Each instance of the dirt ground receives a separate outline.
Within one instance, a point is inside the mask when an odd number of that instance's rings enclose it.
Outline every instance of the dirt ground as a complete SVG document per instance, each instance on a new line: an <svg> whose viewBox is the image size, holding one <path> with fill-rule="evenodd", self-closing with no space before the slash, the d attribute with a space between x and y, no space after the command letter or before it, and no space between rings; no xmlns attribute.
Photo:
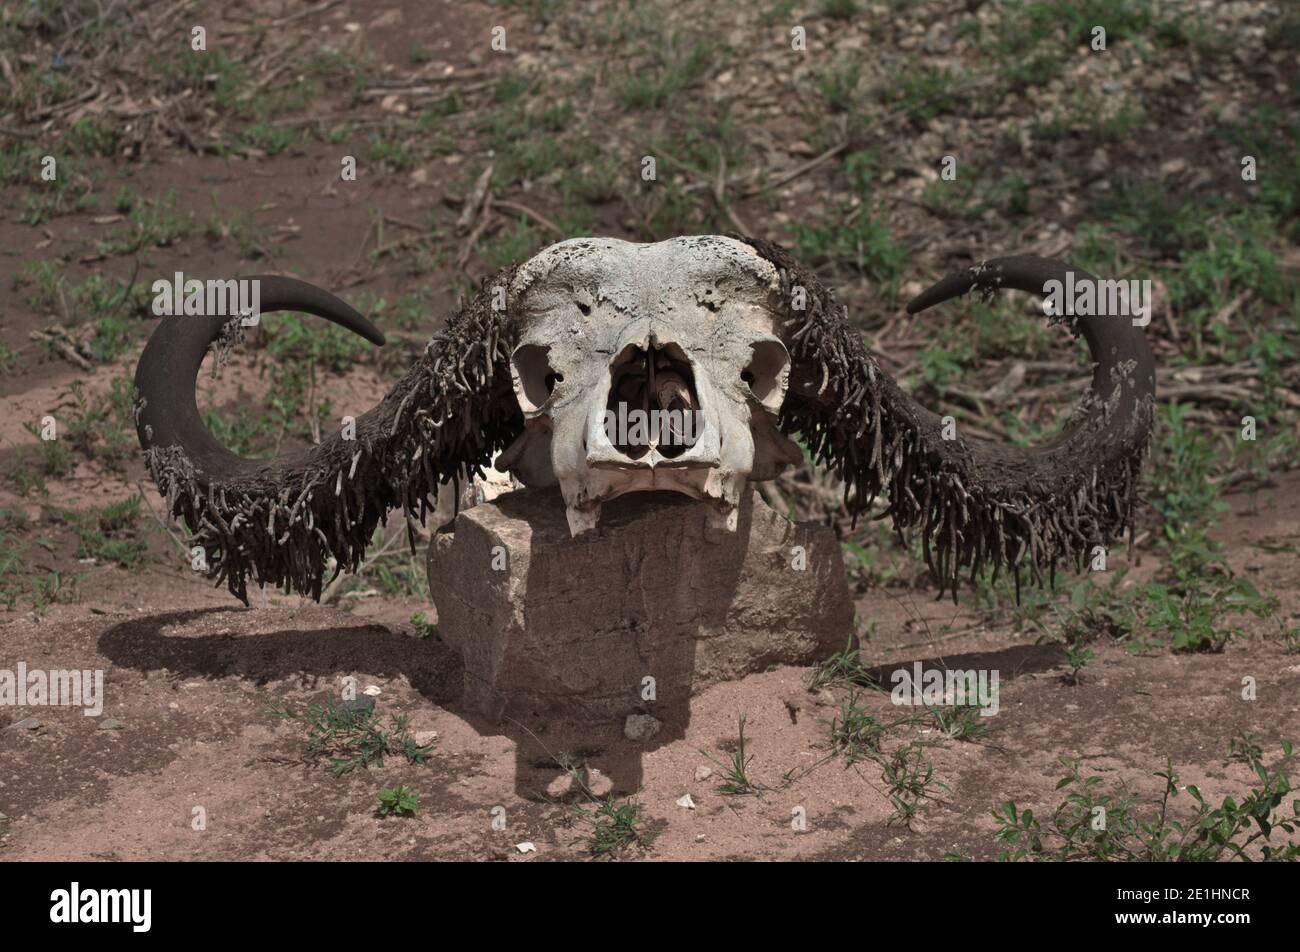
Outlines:
<svg viewBox="0 0 1300 952"><path fill-rule="evenodd" d="M1209 40L1188 34L1145 70L1150 47L1117 39L1113 61L1079 63L997 99L931 109L934 91L885 88L917 64L940 64L952 89L973 90L1001 69L940 3L762 5L718 26L708 4L660 5L635 16L614 3L255 2L134 4L116 29L6 12L0 71L14 74L0 120L6 150L0 216L0 546L0 667L103 670L104 712L0 706L0 859L583 859L592 857L593 799L573 790L562 764L583 763L590 792L635 804L654 840L616 854L653 860L997 858L995 810L1007 800L1047 817L1061 801L1062 757L1081 757L1085 770L1158 804L1166 759L1214 805L1259 785L1253 758L1228 753L1243 736L1258 740L1268 770L1290 766L1277 744L1300 739L1300 478L1296 198L1262 228L1268 267L1199 277L1206 250L1160 244L1209 199L1236 189L1236 155L1213 136L1259 103L1285 135L1298 128L1297 53L1271 4L1231 3ZM328 288L375 315L391 344L335 363L312 345L259 338L201 391L201 406L244 422L252 446L308 441L321 420L370 408L464 292L487 274L561 236L590 233L640 239L735 229L800 245L842 289L880 360L931 403L954 402L971 432L1006 437L1048 433L1086 376L1061 347L1042 351L1021 306L993 313L998 341L937 353L934 326L899 319L907 295L991 250L1101 256L1117 269L1149 268L1176 314L1149 328L1163 399L1181 400L1186 423L1219 439L1254 411L1272 442L1255 458L1212 450L1207 479L1227 508L1204 515L1225 570L1277 600L1264 616L1228 613L1214 620L1241 628L1220 650L1180 651L1095 627L1085 638L1094 655L1071 684L1064 639L1009 607L1005 584L941 602L912 554L842 520L822 481L805 472L778 486L803 512L843 531L863 634L861 662L881 675L910 664L1001 671L1000 711L979 735L963 739L923 716L885 736L883 753L914 748L934 772L911 817L902 817L880 758L849 763L830 737L850 697L881 722L900 716L887 692L809 686L813 668L781 668L703 690L665 741L630 742L615 726L489 724L460 705L461 661L423 626L437 622L415 562L398 546L321 605L265 591L247 609L194 573L120 417L91 415L128 379L152 323L140 295L157 276L291 273ZM422 764L399 757L338 777L305 757L305 726L272 713L337 697L348 677L432 748ZM1136 543L1089 581L1099 590L1127 563L1122 590L1165 577L1171 566L1169 472L1194 465L1158 439ZM1024 168L1024 207L995 192L936 208L933 160L953 143L970 146L984 168ZM1098 189L1154 166L1177 205L1155 211L1144 232L1118 213L1091 234ZM298 362L311 382L276 433L255 426L277 381L273 352ZM1089 88L1137 105L1143 123L1100 133L1063 104ZM682 176L666 196L624 182L625 198L609 197L608 168L635 170L647 149ZM54 461L32 432L46 416L83 423L71 456ZM812 66L785 67L787 23L799 21L830 53ZM184 58L191 20L207 26L211 58L195 75L149 65ZM720 791L742 717L752 793ZM375 794L402 785L420 796L414 817L377 817ZM66 194L31 184L46 148L69 170ZM679 38L703 33L719 43L700 70ZM140 496L126 529L103 521L104 507ZM493 166L490 199L473 215L474 183ZM850 185L867 165L880 188L869 202ZM356 182L339 181L340 154L362 156ZM50 57L63 50L77 87L61 84ZM994 31L993 4L970 3L970 15ZM620 71L647 58L648 91ZM874 213L893 243L854 229ZM487 46L496 25L511 38L503 56ZM1219 34L1240 41L1242 53L1213 52ZM799 226L836 213L829 236ZM750 55L746 36L782 40ZM1154 20L1128 34L1156 43ZM1229 153L1227 171L1203 159Z"/></svg>
<svg viewBox="0 0 1300 952"><path fill-rule="evenodd" d="M7 619L3 629L4 657L50 668L103 669L110 731L76 709L25 710L42 723L36 730L0 730L0 803L9 819L2 846L5 858L510 859L520 861L586 857L586 826L551 785L561 772L548 766L558 752L586 747L587 765L612 778L638 760L642 785L626 791L663 829L647 856L657 859L938 859L951 852L987 859L997 855L991 811L1008 798L1023 806L1054 806L1060 756L1080 756L1099 776L1130 781L1137 793L1158 793L1165 756L1210 799L1242 795L1254 778L1250 766L1225 757L1229 739L1243 731L1267 738L1300 727L1300 660L1258 629L1218 654L1141 653L1103 645L1080 685L1064 684L1060 649L995 627L935 643L923 631L955 623L951 604L873 592L858 600L859 615L877 620L877 638L863 649L867 662L890 669L915 662L1002 671L1001 708L985 738L963 742L920 728L942 790L925 803L909 828L890 822L892 808L875 764L827 760L827 730L844 692L808 692L809 669L785 668L709 688L693 699L683 737L661 746L626 741L617 727L533 736L484 723L458 706L461 669L437 641L418 638L403 618L413 606L372 598L350 613L276 598L248 610L184 573L99 570L77 605L55 605L43 620ZM394 762L341 778L302 762L303 729L268 713L273 704L302 705L334 694L348 676L379 688L377 711L409 716L413 733L437 731L435 754L423 766ZM1293 589L1281 612L1299 618L1293 552L1267 550L1300 537L1294 475L1251 512L1240 498L1222 525L1232 559L1273 590ZM728 759L743 712L754 780L772 788L748 797L719 794L717 763ZM378 819L372 807L375 790L403 783L419 793L422 807L413 819ZM1258 700L1240 699L1243 677L1257 679ZM891 715L888 694L872 697L872 712ZM191 829L193 808L206 810L206 831ZM795 807L806 810L806 831L790 828ZM492 828L497 806L505 808L506 828ZM781 777L795 768L807 772L785 787ZM688 793L695 809L676 805Z"/></svg>

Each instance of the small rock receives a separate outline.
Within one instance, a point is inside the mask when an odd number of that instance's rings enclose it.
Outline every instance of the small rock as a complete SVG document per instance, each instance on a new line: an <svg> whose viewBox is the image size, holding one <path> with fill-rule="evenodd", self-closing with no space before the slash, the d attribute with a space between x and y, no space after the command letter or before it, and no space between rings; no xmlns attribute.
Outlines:
<svg viewBox="0 0 1300 952"><path fill-rule="evenodd" d="M695 843L701 843L705 842L705 834L697 834L695 838Z"/></svg>
<svg viewBox="0 0 1300 952"><path fill-rule="evenodd" d="M376 697L382 695L382 691L377 685L369 685L364 689L362 693L371 697Z"/></svg>
<svg viewBox="0 0 1300 952"><path fill-rule="evenodd" d="M531 842L526 841L516 844L515 849L522 854L533 853L537 852L535 845Z"/></svg>
<svg viewBox="0 0 1300 952"><path fill-rule="evenodd" d="M643 741L654 737L658 732L661 725L659 721L652 716L644 714L631 714L626 717L624 732L626 738L633 741Z"/></svg>
<svg viewBox="0 0 1300 952"><path fill-rule="evenodd" d="M36 718L26 718L12 724L9 729L20 730L37 730L42 726L42 722Z"/></svg>
<svg viewBox="0 0 1300 952"><path fill-rule="evenodd" d="M125 727L124 723L117 719L113 718L104 718L99 724L98 730L119 730Z"/></svg>
<svg viewBox="0 0 1300 952"><path fill-rule="evenodd" d="M561 802L573 802L587 799L588 797L603 798L613 791L613 784L609 777L594 768L583 767L560 774L549 783L546 789L546 794L549 799Z"/></svg>
<svg viewBox="0 0 1300 952"><path fill-rule="evenodd" d="M545 795L550 800L563 802L574 798L579 790L574 773L566 772L558 775L550 781L545 789Z"/></svg>
<svg viewBox="0 0 1300 952"><path fill-rule="evenodd" d="M424 730L416 732L412 735L415 742L421 747L425 747L435 742L438 737L438 732L434 730Z"/></svg>
<svg viewBox="0 0 1300 952"><path fill-rule="evenodd" d="M694 810L696 805L689 793L688 793L676 801L677 806L690 810Z"/></svg>
<svg viewBox="0 0 1300 952"><path fill-rule="evenodd" d="M698 783L708 779L713 773L712 769L707 766L699 766L695 769L694 778Z"/></svg>

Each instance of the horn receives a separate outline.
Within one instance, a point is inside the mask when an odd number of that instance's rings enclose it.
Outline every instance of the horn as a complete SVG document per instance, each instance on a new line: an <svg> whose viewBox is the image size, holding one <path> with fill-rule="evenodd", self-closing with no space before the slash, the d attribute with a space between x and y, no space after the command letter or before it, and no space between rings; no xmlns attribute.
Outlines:
<svg viewBox="0 0 1300 952"><path fill-rule="evenodd" d="M337 432L318 445L266 459L248 459L231 452L206 429L196 403L196 376L207 351L240 317L165 317L149 339L136 370L136 426L148 467L172 515L182 519L205 552L209 574L247 605L247 579L319 598L331 558L334 574L358 568L374 531L396 505L421 523L435 504L440 485L481 471L495 450L509 442L521 426L510 388L508 368L509 338L506 313L491 306L489 283L509 281L510 270L485 281L478 295L468 301L378 405L355 419L355 433ZM262 313L291 309L318 315L382 346L385 337L362 314L324 290L288 277L258 277ZM413 547L416 538L408 520L408 537Z"/></svg>
<svg viewBox="0 0 1300 952"><path fill-rule="evenodd" d="M942 417L920 405L878 366L829 290L780 247L760 240L745 239L780 269L786 302L792 302L796 285L806 290L804 308L789 306L785 337L793 358L790 390L780 418L783 431L801 437L818 462L832 467L845 484L846 507L855 517L865 512L880 493L888 494L890 516L900 534L913 529L921 535L924 556L943 593L950 589L955 600L961 571L969 567L972 578L984 565L1012 568L1019 588L1022 568L1036 584L1052 576L1059 561L1081 567L1095 545L1110 545L1131 524L1138 477L1154 419L1155 374L1151 352L1142 330L1118 315L1052 316L1052 321L1084 335L1094 362L1091 391L1059 436L1037 447L1018 447L962 435L946 440ZM998 258L944 278L911 301L906 309L912 314L972 290L1017 289L1045 295L1048 280L1095 280L1090 274L1058 261L1032 256Z"/></svg>

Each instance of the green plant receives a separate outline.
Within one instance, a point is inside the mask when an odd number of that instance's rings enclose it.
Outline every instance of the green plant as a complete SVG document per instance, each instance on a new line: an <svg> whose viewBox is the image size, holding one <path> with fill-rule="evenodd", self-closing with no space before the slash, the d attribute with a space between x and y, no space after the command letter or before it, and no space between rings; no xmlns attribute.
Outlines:
<svg viewBox="0 0 1300 952"><path fill-rule="evenodd" d="M418 808L419 797L405 786L398 787L381 789L377 794L377 814L381 817L386 817L391 815L402 816L414 816Z"/></svg>
<svg viewBox="0 0 1300 952"><path fill-rule="evenodd" d="M417 636L422 639L434 638L435 640L439 639L439 632L437 623L428 623L423 612L417 612L412 614L410 620L415 629Z"/></svg>
<svg viewBox="0 0 1300 952"><path fill-rule="evenodd" d="M846 767L864 760L880 755L882 740L889 727L880 722L861 705L859 692L851 689L831 723L830 732L832 751L845 757Z"/></svg>
<svg viewBox="0 0 1300 952"><path fill-rule="evenodd" d="M25 547L14 532L9 530L14 521L14 517L7 515L4 527L0 528L0 599L9 611L13 609L24 590L24 581L27 576L26 566L24 558ZM5 509L7 514L12 511Z"/></svg>
<svg viewBox="0 0 1300 952"><path fill-rule="evenodd" d="M1257 764L1262 762L1264 754L1263 749L1255 735L1243 731L1229 740L1228 759L1242 761L1253 768Z"/></svg>
<svg viewBox="0 0 1300 952"><path fill-rule="evenodd" d="M1242 635L1242 627L1225 623L1225 615L1248 613L1264 619L1275 610L1278 604L1276 598L1263 596L1247 578L1232 575L1226 568L1217 567L1198 580L1196 584L1180 588L1155 582L1148 584L1143 591L1146 612L1145 623L1148 627L1168 633L1172 650L1190 652L1203 651L1218 652L1233 638Z"/></svg>
<svg viewBox="0 0 1300 952"><path fill-rule="evenodd" d="M119 137L116 127L92 115L88 115L80 118L70 125L66 134L66 145L71 152L85 155L110 156L116 151L119 143Z"/></svg>
<svg viewBox="0 0 1300 952"><path fill-rule="evenodd" d="M758 794L760 787L748 777L748 767L753 758L746 751L746 740L745 735L746 715L742 712L738 718L738 737L730 761L726 763L719 762L707 752L703 752L720 770L720 783L718 787L719 792L728 795L743 795Z"/></svg>
<svg viewBox="0 0 1300 952"><path fill-rule="evenodd" d="M261 328L271 383L265 397L259 401L248 400L241 387L240 398L234 411L226 418L209 408L204 422L217 438L236 452L254 455L277 449L281 441L289 434L305 439L317 437L324 423L332 418L332 402L327 398L315 399L325 388L318 385L318 370L340 373L354 365L366 351L366 345L357 337L333 325L308 324L296 315L277 316L277 321L261 323Z"/></svg>
<svg viewBox="0 0 1300 952"><path fill-rule="evenodd" d="M810 691L846 683L879 689L880 683L873 670L863 662L857 636L851 634L844 649L831 655L816 665L809 678L808 687Z"/></svg>
<svg viewBox="0 0 1300 952"><path fill-rule="evenodd" d="M400 755L413 764L421 764L434 747L432 743L422 746L408 733L409 718L399 715L389 715L390 728L385 729L382 721L372 708L340 707L330 700L323 704L309 704L304 711L295 711L286 705L272 707L270 712L273 716L297 721L306 725L308 733L305 761L312 763L328 758L329 771L337 777L374 765L383 767L385 755Z"/></svg>
<svg viewBox="0 0 1300 952"><path fill-rule="evenodd" d="M126 373L112 380L108 394L92 399L87 397L80 382L75 380L69 388L77 407L66 421L63 439L74 449L88 459L99 461L114 470L120 470L126 459L134 453L136 446L136 436L134 426L134 410L133 379Z"/></svg>
<svg viewBox="0 0 1300 952"><path fill-rule="evenodd" d="M651 63L625 72L615 80L615 96L623 107L658 109L699 80L714 60L714 45L707 40L690 38L675 32L657 48Z"/></svg>
<svg viewBox="0 0 1300 952"><path fill-rule="evenodd" d="M52 570L42 575L35 576L32 581L32 612L38 618L43 617L51 604L72 602L76 600L80 576L67 574L58 570Z"/></svg>
<svg viewBox="0 0 1300 952"><path fill-rule="evenodd" d="M843 220L818 225L797 221L791 223L796 251L800 258L813 264L837 263L850 265L867 280L893 287L907 259L906 252L894 239L887 223L877 216L872 203L865 202L843 216Z"/></svg>
<svg viewBox="0 0 1300 952"><path fill-rule="evenodd" d="M49 507L49 512L72 529L78 540L77 557L127 568L138 566L144 560L149 547L141 532L140 520L142 497L136 494L126 498L97 509L79 511Z"/></svg>
<svg viewBox="0 0 1300 952"><path fill-rule="evenodd" d="M920 805L928 795L930 784L935 783L932 764L925 758L920 743L913 741L877 759L882 772L882 780L887 784L889 801L894 809L889 822L900 821L909 826L914 819Z"/></svg>
<svg viewBox="0 0 1300 952"><path fill-rule="evenodd" d="M938 729L948 737L957 740L972 740L985 736L988 731L987 718L982 715L982 708L977 704L929 705L927 709Z"/></svg>
<svg viewBox="0 0 1300 952"><path fill-rule="evenodd" d="M128 223L116 229L106 238L97 243L97 252L106 257L121 254L134 254L146 248L170 246L189 234L192 226L192 215L179 213L176 208L177 200L174 192L168 192L136 203L127 215Z"/></svg>
<svg viewBox="0 0 1300 952"><path fill-rule="evenodd" d="M959 101L952 91L958 87L957 80L949 70L922 65L919 69L905 71L894 88L886 95L886 100L904 112L913 126L918 128L922 127L932 119L953 111Z"/></svg>
<svg viewBox="0 0 1300 952"><path fill-rule="evenodd" d="M1102 861L1211 861L1252 858L1247 850L1257 843L1264 859L1291 861L1300 860L1300 843L1272 844L1273 833L1279 830L1289 835L1300 831L1300 798L1283 804L1292 787L1283 767L1291 760L1292 745L1282 740L1283 762L1271 772L1258 760L1251 764L1260 782L1240 801L1226 795L1218 807L1211 807L1198 788L1190 784L1181 789L1171 761L1154 775L1164 780L1164 792L1158 803L1148 803L1124 788L1104 793L1100 775L1083 776L1080 758L1061 758L1067 773L1056 786L1070 791L1045 825L1028 809L1021 811L1013 800L1004 802L992 814L998 825L995 840L1007 848L998 856L1002 860L1064 861L1086 859ZM1190 815L1178 820L1170 809L1183 789L1195 803Z"/></svg>
<svg viewBox="0 0 1300 952"><path fill-rule="evenodd" d="M859 63L850 61L833 64L822 71L818 78L818 89L828 108L833 112L848 112L857 101L857 93L861 78L861 68Z"/></svg>
<svg viewBox="0 0 1300 952"><path fill-rule="evenodd" d="M72 457L65 443L56 438L46 440L41 434L41 428L30 422L24 422L23 427L37 439L41 452L40 470L43 475L53 478L58 478L71 474L73 467Z"/></svg>
<svg viewBox="0 0 1300 952"><path fill-rule="evenodd" d="M593 810L580 805L574 808L579 818L592 822L592 829L586 845L593 856L611 856L621 854L633 846L648 849L659 834L659 830L648 824L642 814L641 807L629 800L619 804L611 793Z"/></svg>
<svg viewBox="0 0 1300 952"><path fill-rule="evenodd" d="M1066 684L1077 685L1081 682L1080 672L1094 656L1094 652L1087 646L1082 636L1077 636L1068 643L1066 650L1066 662L1070 670L1063 678Z"/></svg>

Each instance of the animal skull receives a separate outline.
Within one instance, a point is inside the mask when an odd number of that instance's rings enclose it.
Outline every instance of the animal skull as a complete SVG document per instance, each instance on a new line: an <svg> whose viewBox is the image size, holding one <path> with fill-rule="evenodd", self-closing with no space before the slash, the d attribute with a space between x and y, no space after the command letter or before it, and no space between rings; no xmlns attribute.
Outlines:
<svg viewBox="0 0 1300 952"><path fill-rule="evenodd" d="M761 240L697 235L649 244L590 238L562 242L495 276L452 317L381 403L318 445L267 460L241 458L214 439L197 408L194 379L212 343L228 338L240 318L215 315L166 317L151 336L136 372L136 425L149 469L173 514L187 523L216 580L246 602L248 580L319 597L327 572L358 568L376 527L397 507L408 520L424 521L440 502L454 507L471 479L493 461L527 485L559 487L574 535L597 527L601 503L627 492L667 489L703 500L715 525L732 526L747 481L770 479L804 454L832 469L844 486L846 512L857 518L884 494L896 530L917 532L941 590L956 592L962 572L1002 566L1044 582L1061 562L1081 566L1095 545L1109 545L1131 522L1136 481L1154 417L1154 365L1142 330L1118 315L1055 315L1051 319L1086 339L1094 364L1091 391L1059 435L1040 447L1011 447L951 432L940 417L912 399L878 365L831 291L780 247ZM1029 255L990 260L947 276L907 305L912 314L973 290L1017 289L1045 296L1051 282L1096 280L1060 262ZM320 315L381 345L384 336L359 313L324 290L284 277L258 277L262 313L290 309Z"/></svg>
<svg viewBox="0 0 1300 952"><path fill-rule="evenodd" d="M511 356L513 387L524 418L524 431L496 463L530 486L560 486L573 535L597 527L601 503L630 491L673 490L708 502L711 523L734 531L738 504L748 479L771 480L785 467L802 459L800 449L776 428L788 384L791 357L778 335L781 321L780 281L775 268L751 246L729 238L703 236L640 244L610 239L577 239L552 246L528 261L516 274L509 295L516 303L520 339Z"/></svg>

